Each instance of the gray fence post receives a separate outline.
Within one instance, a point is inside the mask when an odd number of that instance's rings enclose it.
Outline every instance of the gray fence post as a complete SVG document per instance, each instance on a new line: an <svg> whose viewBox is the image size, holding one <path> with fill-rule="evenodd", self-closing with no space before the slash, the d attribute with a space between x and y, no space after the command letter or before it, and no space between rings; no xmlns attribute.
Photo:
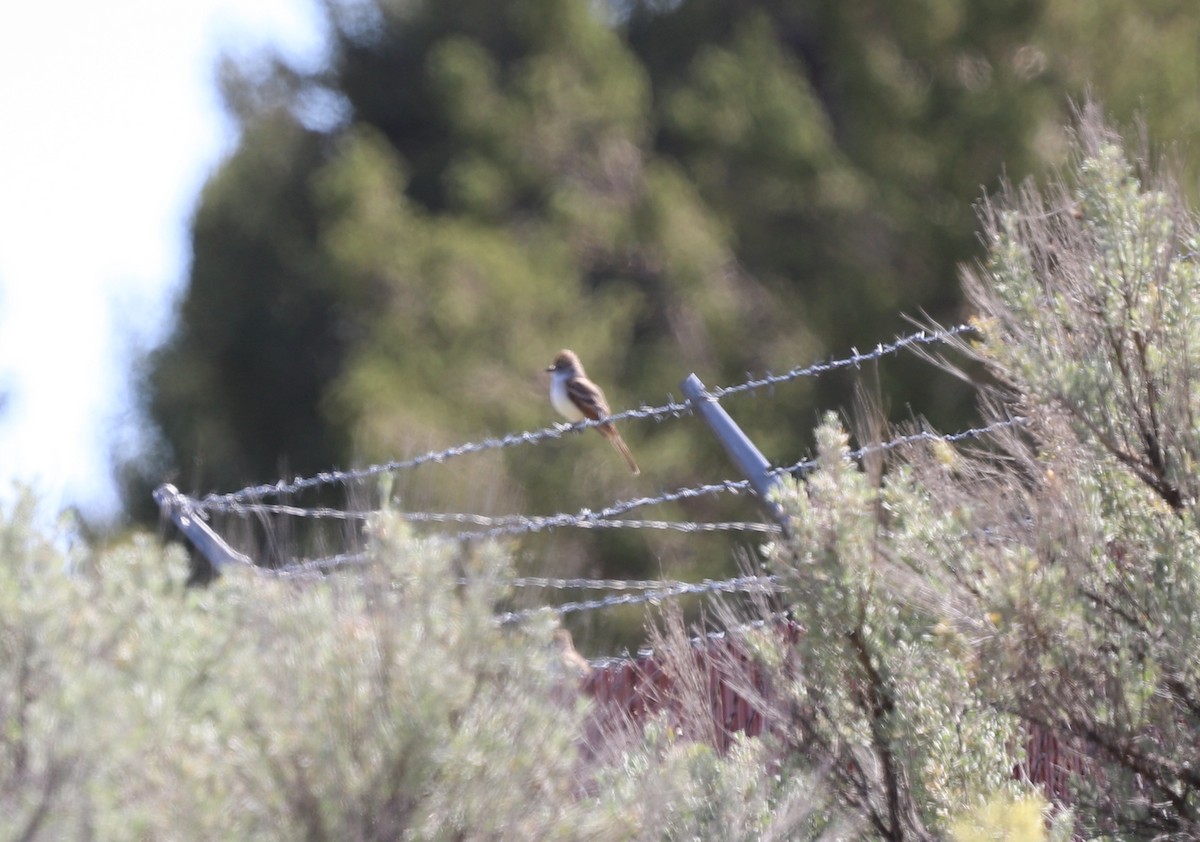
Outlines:
<svg viewBox="0 0 1200 842"><path fill-rule="evenodd" d="M247 556L233 549L218 536L207 523L195 514L191 499L183 495L172 484L163 484L153 492L153 496L161 511L171 519L191 543L210 563L216 571L220 572L222 568L230 564L253 566L253 561Z"/></svg>
<svg viewBox="0 0 1200 842"><path fill-rule="evenodd" d="M767 514L787 532L787 518L781 506L771 498L771 492L781 484L779 478L771 474L771 466L768 461L723 408L706 390L696 374L692 373L681 384L682 391L693 407L713 431L727 453L750 483Z"/></svg>

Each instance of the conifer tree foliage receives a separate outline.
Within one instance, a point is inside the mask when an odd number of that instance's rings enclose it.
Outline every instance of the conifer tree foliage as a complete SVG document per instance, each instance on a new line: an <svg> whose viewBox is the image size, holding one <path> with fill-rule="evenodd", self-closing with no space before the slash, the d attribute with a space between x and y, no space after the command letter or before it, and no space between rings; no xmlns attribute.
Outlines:
<svg viewBox="0 0 1200 842"><path fill-rule="evenodd" d="M338 322L338 294L331 288L316 241L318 229L315 204L305 179L323 157L324 140L277 107L246 123L238 151L206 185L192 225L194 259L176 334L150 358L145 384L149 413L158 425L166 451L152 463L152 469L178 471L184 485L237 481L279 474L286 464L300 471L314 471L337 460L345 449L344 436L324 421L320 409L323 394L340 368L347 340Z"/></svg>
<svg viewBox="0 0 1200 842"><path fill-rule="evenodd" d="M663 401L692 370L713 386L882 340L904 328L903 313L956 317L955 265L977 251L968 207L1003 168L1020 177L1037 161L1058 111L1037 3L945 1L902 12L885 3L645 3L326 0L331 53L317 70L274 64L224 67L225 98L242 131L239 145L204 189L193 225L194 261L175 336L147 362L146 402L161 448L129 490L133 504L166 475L184 490L209 491L407 454L553 422L542 370L561 346L575 348L616 409ZM642 485L629 483L604 447L584 436L424 473L396 490L413 507L536 512L567 510L728 475L728 464L710 437L692 425L639 422L622 431L644 469ZM800 457L819 406L842 403L847 382L830 378L729 407L769 458L782 463ZM605 534L554 551L570 567L639 575L685 556L676 539ZM898 414L923 413L947 427L961 422L967 394L911 362L891 361L881 375ZM706 516L702 503L663 516Z"/></svg>
<svg viewBox="0 0 1200 842"><path fill-rule="evenodd" d="M762 549L796 629L777 635L778 604L741 618L767 621L733 632L739 661L764 673L756 701L769 720L761 739L738 735L726 751L715 748L711 677L679 621L653 639L679 695L604 746L586 745L587 701L576 698L577 669L566 670L547 614L517 626L498 624L515 558L497 542L464 547L418 536L392 512L371 517L364 563L332 574L283 578L245 569L204 590L184 590L181 553L142 534L104 550L41 535L31 526L32 500L0 511L0 830L14 838L329 838L842 839L1193 839L1200 836L1200 644L1196 610L1200 594L1195 372L1200 368L1200 222L1168 172L1132 151L1092 107L1084 107L1062 179L1005 189L982 209L986 255L965 277L979 332L956 349L990 371L982 395L984 420L1011 423L985 442L914 441L858 462L837 416L829 414L816 430L817 465L780 494L791 528ZM1063 785L1048 793L1020 775L1031 730L1056 739ZM337 153L352 182L357 160L388 161L390 145L363 134ZM316 187L321 201L340 201L341 179ZM857 445L890 437L867 419ZM375 208L394 213L395 191L381 191Z"/></svg>

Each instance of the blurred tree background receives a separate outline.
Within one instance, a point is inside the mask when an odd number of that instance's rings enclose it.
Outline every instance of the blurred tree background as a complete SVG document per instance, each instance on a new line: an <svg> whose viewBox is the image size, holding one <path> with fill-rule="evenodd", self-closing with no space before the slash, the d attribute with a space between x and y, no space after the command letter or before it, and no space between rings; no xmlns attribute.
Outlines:
<svg viewBox="0 0 1200 842"><path fill-rule="evenodd" d="M904 315L961 320L957 267L981 254L972 204L1006 177L1017 180L1061 161L1070 103L1089 87L1119 121L1141 109L1155 137L1185 142L1200 132L1200 23L1189 0L994 0L741 2L727 0L323 0L332 49L322 68L298 68L272 57L220 68L225 103L240 128L240 143L203 190L192 226L194 261L175 336L145 363L146 409L160 437L153 457L129 469L127 506L149 517L149 489L165 477L200 493L418 452L554 422L543 369L561 346L575 348L616 409L662 402L691 370L712 387L875 344L909 328ZM460 459L398 478L401 507L501 513L570 511L732 475L729 465L698 419L674 423L630 422L622 429L644 472L634 479L596 434ZM714 539L616 531L540 537L523 562L532 570L568 575L715 575L733 567L731 544ZM851 379L831 377L725 402L768 457L779 464L800 459L820 411L847 405ZM914 360L887 360L878 369L887 411L898 421L921 415L947 430L970 421L974 399L967 389ZM748 501L692 502L663 517L757 517Z"/></svg>

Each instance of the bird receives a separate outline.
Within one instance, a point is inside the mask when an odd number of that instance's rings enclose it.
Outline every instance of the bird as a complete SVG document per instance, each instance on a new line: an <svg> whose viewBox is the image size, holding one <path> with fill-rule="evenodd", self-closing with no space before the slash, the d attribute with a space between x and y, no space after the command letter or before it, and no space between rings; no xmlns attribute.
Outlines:
<svg viewBox="0 0 1200 842"><path fill-rule="evenodd" d="M588 661L574 648L572 637L568 630L562 627L555 629L553 637L554 647L557 651L560 664L565 674L583 680L589 677L592 672L592 668Z"/></svg>
<svg viewBox="0 0 1200 842"><path fill-rule="evenodd" d="M552 374L550 389L551 401L555 409L572 423L588 420L604 421L611 413L608 404L601 389L589 379L577 355L571 350L563 349L556 356L553 363L546 370ZM606 421L595 428L606 438L624 459L633 475L640 475L640 469L620 434L612 423Z"/></svg>

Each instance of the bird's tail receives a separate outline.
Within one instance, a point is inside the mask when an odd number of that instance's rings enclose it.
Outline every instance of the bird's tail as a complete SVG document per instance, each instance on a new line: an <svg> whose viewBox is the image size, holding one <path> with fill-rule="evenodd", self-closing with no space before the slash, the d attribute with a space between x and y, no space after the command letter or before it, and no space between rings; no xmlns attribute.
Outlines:
<svg viewBox="0 0 1200 842"><path fill-rule="evenodd" d="M606 424L598 428L623 458L634 476L640 474L640 470L630 451L616 428L610 424Z"/></svg>

